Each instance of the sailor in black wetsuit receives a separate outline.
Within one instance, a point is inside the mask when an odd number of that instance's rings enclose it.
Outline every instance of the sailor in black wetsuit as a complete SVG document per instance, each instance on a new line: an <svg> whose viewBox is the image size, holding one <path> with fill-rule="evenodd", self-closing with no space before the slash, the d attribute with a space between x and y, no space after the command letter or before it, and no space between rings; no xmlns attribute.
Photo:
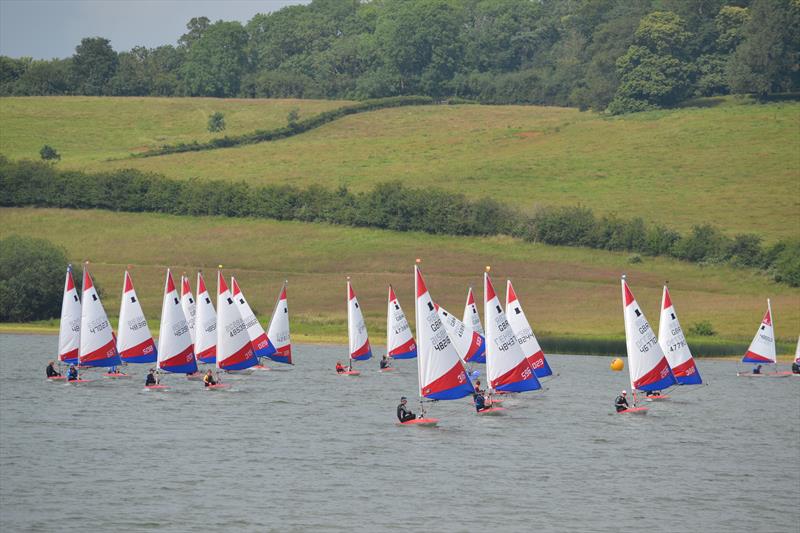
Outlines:
<svg viewBox="0 0 800 533"><path fill-rule="evenodd" d="M480 387L480 380L476 380L475 384L475 388L473 394L473 401L477 412L490 408L486 404L486 399L484 395L484 391Z"/></svg>
<svg viewBox="0 0 800 533"><path fill-rule="evenodd" d="M48 378L57 377L62 375L59 372L55 370L54 365L54 361L50 361L46 369L46 374Z"/></svg>
<svg viewBox="0 0 800 533"><path fill-rule="evenodd" d="M77 367L76 369L75 365L70 365L70 368L68 372L68 381L74 381L79 379Z"/></svg>
<svg viewBox="0 0 800 533"><path fill-rule="evenodd" d="M620 395L616 398L615 403L615 407L617 412L626 411L629 407L626 395L627 394L625 390L623 390Z"/></svg>
<svg viewBox="0 0 800 533"><path fill-rule="evenodd" d="M151 368L148 374L147 373L146 379L145 386L153 386L157 384L157 382L153 368L152 370Z"/></svg>
<svg viewBox="0 0 800 533"><path fill-rule="evenodd" d="M390 364L389 365L389 360L387 355L384 355L380 361L380 369L382 369L389 368Z"/></svg>
<svg viewBox="0 0 800 533"><path fill-rule="evenodd" d="M397 408L397 416L398 420L402 423L408 421L416 419L416 415L412 412L406 407L407 399L406 397L401 397L400 403Z"/></svg>
<svg viewBox="0 0 800 533"><path fill-rule="evenodd" d="M203 379L205 388L206 387L213 386L217 384L216 380L214 379L212 371L209 369L206 373Z"/></svg>
<svg viewBox="0 0 800 533"><path fill-rule="evenodd" d="M795 361L794 361L792 365L791 370L793 374L800 374L800 365L797 360Z"/></svg>
<svg viewBox="0 0 800 533"><path fill-rule="evenodd" d="M761 374L761 370L762 364L761 366L760 364L753 368L753 369L752 373L757 375L760 374Z"/></svg>

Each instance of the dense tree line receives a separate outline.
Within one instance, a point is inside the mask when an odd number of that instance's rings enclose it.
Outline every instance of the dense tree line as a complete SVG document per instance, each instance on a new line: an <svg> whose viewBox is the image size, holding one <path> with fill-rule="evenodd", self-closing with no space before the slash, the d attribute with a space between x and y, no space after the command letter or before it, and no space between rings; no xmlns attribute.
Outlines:
<svg viewBox="0 0 800 533"><path fill-rule="evenodd" d="M343 98L362 99L417 94L436 98L456 96L489 103L530 103L574 106L623 112L673 105L690 97L734 93L766 94L798 90L800 83L798 65L800 5L796 0L315 0L307 5L287 7L269 14L258 14L245 24L194 17L176 46L140 47L117 53L106 38L84 38L71 58L46 61L0 57L0 95L82 94L87 95Z"/></svg>
<svg viewBox="0 0 800 533"><path fill-rule="evenodd" d="M548 244L633 252L632 261L640 261L638 254L671 256L686 261L707 264L724 264L765 270L777 281L800 287L800 241L780 242L765 248L758 235L742 234L730 238L711 225L695 226L690 233L683 235L671 229L636 218L628 220L610 214L597 217L590 209L582 207L543 208L528 216L492 199L469 200L463 195L436 189L413 189L396 182L378 184L369 192L353 193L343 186L335 190L313 185L305 189L287 185L251 186L243 182L196 180L177 181L157 174L128 170L90 174L78 171L61 171L46 163L27 161L12 162L0 155L0 206L41 206L86 209L95 208L132 212L155 212L179 215L245 217L316 222L452 235L508 235Z"/></svg>

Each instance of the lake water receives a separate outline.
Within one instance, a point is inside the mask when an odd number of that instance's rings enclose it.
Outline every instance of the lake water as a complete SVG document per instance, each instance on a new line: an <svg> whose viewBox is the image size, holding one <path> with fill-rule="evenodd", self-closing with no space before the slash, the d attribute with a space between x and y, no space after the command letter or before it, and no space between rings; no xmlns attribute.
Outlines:
<svg viewBox="0 0 800 533"><path fill-rule="evenodd" d="M509 400L509 417L476 417L468 399L434 404L429 413L441 419L439 429L396 427L394 415L400 395L417 396L416 361L397 361L398 374L378 374L375 359L357 366L364 371L360 378L337 377L332 366L347 355L344 346L296 346L295 368L230 379L233 390L211 392L176 375L163 380L175 388L166 393L143 392L144 366L129 366L134 379L80 387L46 381L43 368L56 351L57 337L0 335L0 528L4 531L333 531L715 531L799 532L798 497L800 493L800 378L736 379L736 363L699 360L699 370L709 385L673 393L673 401L653 404L647 417L613 415L612 400L627 383L627 373L610 372L608 357L550 356L550 364L561 375L547 383L547 391Z"/></svg>

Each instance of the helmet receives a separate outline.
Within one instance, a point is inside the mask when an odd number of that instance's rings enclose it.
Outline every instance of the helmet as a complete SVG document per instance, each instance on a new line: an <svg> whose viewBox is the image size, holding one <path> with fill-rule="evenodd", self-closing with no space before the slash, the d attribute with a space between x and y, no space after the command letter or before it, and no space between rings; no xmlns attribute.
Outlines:
<svg viewBox="0 0 800 533"><path fill-rule="evenodd" d="M620 393L623 395L626 395L627 394L626 390L624 390Z"/></svg>

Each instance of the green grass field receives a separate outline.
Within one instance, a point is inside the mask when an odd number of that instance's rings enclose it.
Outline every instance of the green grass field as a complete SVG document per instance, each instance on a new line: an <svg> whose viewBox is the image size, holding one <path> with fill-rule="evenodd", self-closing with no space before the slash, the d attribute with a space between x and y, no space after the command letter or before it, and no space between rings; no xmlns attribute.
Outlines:
<svg viewBox="0 0 800 533"><path fill-rule="evenodd" d="M39 146L49 142L64 154L59 167L94 170L128 167L156 171L175 178L194 177L239 180L256 183L322 184L333 188L343 183L358 191L387 180L400 180L413 187L433 186L463 193L474 198L489 196L530 211L541 205L585 205L601 213L614 212L623 217L639 216L684 231L698 223L711 222L730 234L755 231L769 243L783 237L800 237L800 103L753 104L729 98L716 107L680 109L611 117L564 108L528 106L432 106L395 108L350 116L290 139L235 148L133 160L106 160L167 142L209 139L205 126L208 113L218 109L226 111L230 134L284 125L289 108L299 106L303 115L343 104L315 101L118 98L0 98L0 121L3 125L0 152L13 158L36 156Z"/></svg>
<svg viewBox="0 0 800 533"><path fill-rule="evenodd" d="M90 269L105 292L104 305L112 318L118 313L123 272L128 264L151 327L157 331L166 266L194 277L198 269L205 271L210 290L215 290L215 269L221 262L227 275L235 275L263 322L267 322L283 279L288 279L292 327L297 341L342 342L346 337L345 277L351 275L375 345L383 342L385 332L386 286L392 283L409 318L413 320L413 263L420 256L430 290L439 303L460 316L469 284L475 286L480 299L482 271L489 264L499 293L505 294L505 278L510 277L537 334L544 336L589 336L620 339L624 335L620 301L619 274L627 272L633 291L653 324L657 324L662 282L669 279L672 296L685 330L699 320L710 320L722 340L750 341L763 314L767 297L771 297L778 338L793 344L800 329L800 290L773 283L753 272L725 267L703 267L661 258L645 258L641 264L629 265L626 254L532 244L505 237L461 238L291 222L48 209L0 208L0 238L13 233L47 238L65 247L72 262L91 260ZM60 285L63 279L50 280Z"/></svg>

